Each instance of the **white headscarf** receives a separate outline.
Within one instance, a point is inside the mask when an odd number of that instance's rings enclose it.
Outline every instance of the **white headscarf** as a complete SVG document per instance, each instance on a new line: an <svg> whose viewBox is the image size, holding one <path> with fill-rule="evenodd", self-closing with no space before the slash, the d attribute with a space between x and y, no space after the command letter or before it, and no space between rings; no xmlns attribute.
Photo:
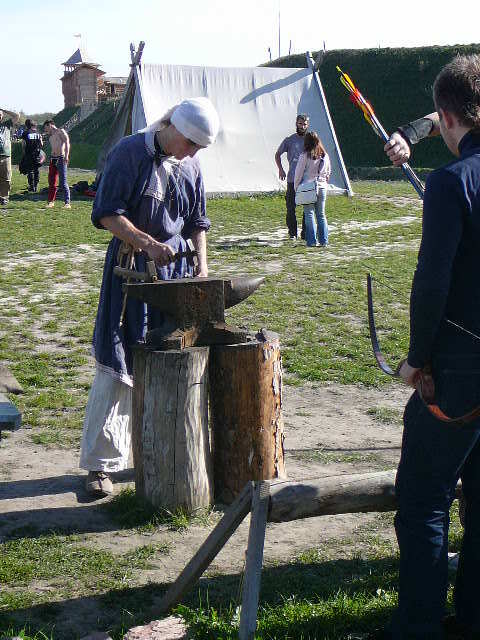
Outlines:
<svg viewBox="0 0 480 640"><path fill-rule="evenodd" d="M214 142L219 130L219 117L213 105L209 99L205 97L200 97L182 101L173 112L170 121L181 134L195 143L203 147L206 147Z"/></svg>

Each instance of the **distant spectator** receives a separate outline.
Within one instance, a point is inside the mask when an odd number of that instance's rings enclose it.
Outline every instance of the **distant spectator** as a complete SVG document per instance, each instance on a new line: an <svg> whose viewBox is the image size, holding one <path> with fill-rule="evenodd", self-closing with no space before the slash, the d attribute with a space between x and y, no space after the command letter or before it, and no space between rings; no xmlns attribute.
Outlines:
<svg viewBox="0 0 480 640"><path fill-rule="evenodd" d="M70 148L70 141L67 132L63 129L57 128L53 120L46 120L43 127L44 131L48 136L51 148L51 155L49 167L48 181L49 187L47 208L52 208L54 205L58 188L58 178L60 181L60 185L63 190L64 196L65 208L71 208L70 199L70 192L67 180L67 167L69 162Z"/></svg>
<svg viewBox="0 0 480 640"><path fill-rule="evenodd" d="M317 133L313 131L305 133L304 140L304 150L297 162L294 180L295 192L302 181L317 180L317 199L315 203L304 205L304 214L306 233L306 244L311 247L320 246L325 248L328 244L328 225L325 213L325 206L327 194L327 185L331 172L331 167L329 157Z"/></svg>
<svg viewBox="0 0 480 640"><path fill-rule="evenodd" d="M33 193L37 193L39 178L39 168L44 161L45 157L42 151L43 145L42 135L37 130L37 123L29 119L25 120L25 129L22 135L22 141L24 149L24 155L20 163L20 172L27 175L28 181L28 190Z"/></svg>
<svg viewBox="0 0 480 640"><path fill-rule="evenodd" d="M299 114L296 119L296 132L283 140L277 150L275 155L275 159L279 172L279 179L283 181L287 177L286 204L286 222L290 239L297 240L297 226L295 196L294 179L297 162L304 149L304 137L309 125L309 115ZM285 173L282 165L281 156L286 152L289 165L288 174ZM302 230L301 237L304 238L304 225L302 222Z"/></svg>
<svg viewBox="0 0 480 640"><path fill-rule="evenodd" d="M11 167L11 131L14 125L19 120L19 114L4 109L0 111L0 205L7 205L8 203L11 186L11 178L12 174ZM9 115L9 120L4 117Z"/></svg>

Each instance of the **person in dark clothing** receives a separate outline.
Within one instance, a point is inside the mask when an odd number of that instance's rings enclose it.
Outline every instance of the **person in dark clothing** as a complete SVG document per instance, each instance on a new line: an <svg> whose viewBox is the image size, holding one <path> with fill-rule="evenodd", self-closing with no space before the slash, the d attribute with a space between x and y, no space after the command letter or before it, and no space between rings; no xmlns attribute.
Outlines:
<svg viewBox="0 0 480 640"><path fill-rule="evenodd" d="M294 180L295 172L298 160L304 149L304 137L309 125L309 116L305 114L298 114L296 120L296 132L283 140L275 153L275 160L279 173L279 179L283 181L287 178L286 203L286 223L290 239L296 240L298 230L297 225L295 195ZM289 167L286 174L282 164L281 156L286 152ZM303 217L301 237L305 239L305 223Z"/></svg>
<svg viewBox="0 0 480 640"><path fill-rule="evenodd" d="M439 120L439 113L433 112L422 117L405 125L399 126L391 135L384 147L385 152L394 165L399 166L408 161L411 155L412 151L411 147L420 141L429 137L434 137L440 135Z"/></svg>
<svg viewBox="0 0 480 640"><path fill-rule="evenodd" d="M35 193L37 192L39 177L39 169L45 157L42 153L43 143L42 136L37 130L37 122L27 119L25 123L26 128L22 135L22 139L24 147L24 156L21 162L21 166L22 173L26 173L28 180L28 190Z"/></svg>
<svg viewBox="0 0 480 640"><path fill-rule="evenodd" d="M412 287L410 307L410 343L408 355L399 372L405 383L415 388L420 377L426 380L429 369L436 394L436 401L445 413L455 416L464 414L480 404L480 341L473 336L480 336L480 280L478 276L478 257L480 253L480 55L459 56L441 70L434 83L433 92L440 133L446 145L456 158L453 162L431 173L427 179L423 208L422 238ZM461 477L465 501L465 529L455 586L456 637L472 640L480 637L480 609L477 604L478 580L480 573L480 419L461 425L448 425L433 417L416 390L406 405L401 457L396 478L397 511L395 525L400 551L400 576L398 608L388 630L371 634L371 638L402 640L440 640L446 637L444 621L448 582L448 541L449 513L457 482Z"/></svg>

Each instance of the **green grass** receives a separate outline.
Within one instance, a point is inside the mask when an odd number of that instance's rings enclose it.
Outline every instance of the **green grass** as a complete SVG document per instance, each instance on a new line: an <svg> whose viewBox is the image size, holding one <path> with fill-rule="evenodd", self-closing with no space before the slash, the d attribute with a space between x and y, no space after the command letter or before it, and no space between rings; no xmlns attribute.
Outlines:
<svg viewBox="0 0 480 640"><path fill-rule="evenodd" d="M384 424L395 424L402 425L402 413L396 409L391 408L387 407L373 407L368 409L366 413L370 416L377 422Z"/></svg>
<svg viewBox="0 0 480 640"><path fill-rule="evenodd" d="M141 533L148 533L154 531L163 525L174 531L184 531L193 523L207 525L215 521L209 510L203 510L188 515L182 508L172 512L165 509L156 509L147 502L138 497L133 489L124 489L103 507L111 516L115 522L122 527L129 528L134 528Z"/></svg>
<svg viewBox="0 0 480 640"><path fill-rule="evenodd" d="M228 321L255 330L264 327L280 333L286 380L297 385L306 381L348 383L378 386L388 383L378 370L371 354L366 317L365 273L370 269L376 277L374 294L379 338L389 361L396 362L408 349L408 297L421 230L419 201L406 183L354 182L355 198L330 198L326 204L331 231L329 251L307 250L302 243L292 244L275 234L284 227L285 203L281 196L210 200L207 208L213 225L208 237L211 275L266 275L265 284L245 302L228 311ZM39 447L78 448L85 405L94 367L89 354L105 251L110 235L94 228L90 223L91 200L74 198L72 210L45 210L45 198L25 195L26 179L14 173L12 198L8 209L0 214L0 360L7 363L26 391L14 399L23 413L24 435ZM107 629L119 640L124 630L155 617L155 605L167 586L142 582L141 573L173 550L163 533L179 535L193 525L212 525L218 514L199 513L193 519L180 512L155 511L138 501L133 491L125 491L98 510L113 526L102 536L59 531L49 534L23 529L0 543L0 633L19 634L27 640L71 640L96 628ZM391 514L377 514L365 531L356 531L354 538L329 538L298 557L264 567L257 639L337 639L382 625L395 605L398 564L395 547L389 540ZM177 610L191 623L197 639L236 637L238 620L238 594L241 575L207 574ZM304 453L325 464L350 463L380 464L371 453L312 451ZM374 406L367 413L382 424L401 423L399 414L386 407ZM449 546L457 549L462 536L455 511ZM134 551L122 552L121 536L139 536ZM91 180L93 175L71 171L70 181ZM11 466L3 464L2 479L8 480ZM46 186L46 172L41 172L41 187ZM272 233L269 245L263 235ZM11 439L0 446L11 447Z"/></svg>
<svg viewBox="0 0 480 640"><path fill-rule="evenodd" d="M378 334L385 352L393 363L406 352L408 337L408 294L417 251L420 229L418 199L404 183L354 183L356 198L329 198L327 208L331 232L331 248L326 252L319 252L281 240L269 245L262 236L283 229L284 201L280 196L209 200L207 209L213 225L209 237L210 273L266 275L265 284L248 300L227 312L229 322L255 330L264 327L280 333L286 377L289 382L314 381L381 385L387 382L377 368L371 355L366 319L365 274L368 269L374 272ZM110 235L94 228L90 220L91 200L73 199L73 210L65 211L61 206L45 211L43 199L24 195L25 178L15 173L11 204L0 218L0 257L3 263L0 326L0 358L8 363L26 391L18 400L27 427L33 427L32 440L39 444L70 447L77 444L92 370L88 357L98 297L104 254ZM409 197L410 207L400 209L390 198ZM91 179L93 175L71 172L71 179ZM398 218L414 215L410 224ZM42 171L41 188L46 185L46 173Z"/></svg>

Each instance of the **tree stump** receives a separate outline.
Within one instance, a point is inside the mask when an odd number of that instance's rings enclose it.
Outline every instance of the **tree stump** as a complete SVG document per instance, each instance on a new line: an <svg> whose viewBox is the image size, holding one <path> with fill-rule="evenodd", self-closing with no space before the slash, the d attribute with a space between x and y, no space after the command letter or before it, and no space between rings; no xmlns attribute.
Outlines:
<svg viewBox="0 0 480 640"><path fill-rule="evenodd" d="M282 376L281 357L278 336L265 333L258 336L259 340L243 344L211 346L209 370L210 390L210 408L214 447L215 498L229 505L249 480L263 480L285 477L283 438L282 395Z"/></svg>
<svg viewBox="0 0 480 640"><path fill-rule="evenodd" d="M134 382L132 406L132 443L135 471L135 482L137 494L145 498L153 505L171 510L182 508L189 512L211 505L213 498L213 480L210 439L208 425L208 347L192 348L181 350L157 351L142 346L134 348L133 378Z"/></svg>

